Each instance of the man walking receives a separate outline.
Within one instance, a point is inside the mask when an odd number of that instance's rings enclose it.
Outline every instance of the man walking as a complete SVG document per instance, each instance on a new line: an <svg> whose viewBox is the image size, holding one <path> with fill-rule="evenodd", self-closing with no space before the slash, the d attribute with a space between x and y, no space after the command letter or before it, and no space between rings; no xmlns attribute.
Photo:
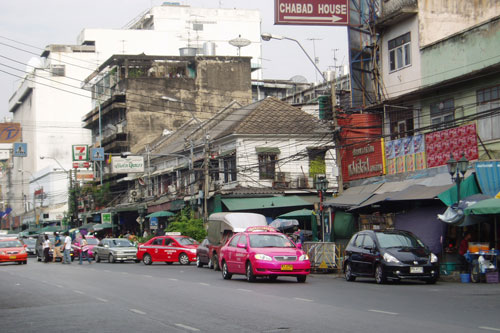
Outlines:
<svg viewBox="0 0 500 333"><path fill-rule="evenodd" d="M57 261L56 260L56 258L62 258L62 255L60 249L61 244L61 240L59 234L56 232L54 232L55 240L54 239L53 257L53 262Z"/></svg>
<svg viewBox="0 0 500 333"><path fill-rule="evenodd" d="M71 257L70 253L71 247L71 238L68 231L66 231L64 235L65 235L64 243L63 245L64 249L63 254L64 255L63 260L63 264L71 264Z"/></svg>

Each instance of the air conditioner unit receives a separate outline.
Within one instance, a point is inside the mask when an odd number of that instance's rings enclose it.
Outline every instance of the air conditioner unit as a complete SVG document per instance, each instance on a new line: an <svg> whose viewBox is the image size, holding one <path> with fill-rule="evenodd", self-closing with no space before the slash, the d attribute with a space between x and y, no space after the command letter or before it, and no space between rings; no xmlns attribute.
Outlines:
<svg viewBox="0 0 500 333"><path fill-rule="evenodd" d="M168 193L171 194L175 194L175 193L177 190L176 185L169 185L168 188Z"/></svg>
<svg viewBox="0 0 500 333"><path fill-rule="evenodd" d="M132 190L130 191L129 192L129 202L136 202L139 196L139 192L136 190Z"/></svg>
<svg viewBox="0 0 500 333"><path fill-rule="evenodd" d="M117 124L116 127L116 133L122 133L124 132L124 128L123 124Z"/></svg>
<svg viewBox="0 0 500 333"><path fill-rule="evenodd" d="M289 182L290 180L290 172L276 172L275 175L275 181L278 182Z"/></svg>
<svg viewBox="0 0 500 333"><path fill-rule="evenodd" d="M308 178L304 176L301 176L297 178L297 188L308 188Z"/></svg>

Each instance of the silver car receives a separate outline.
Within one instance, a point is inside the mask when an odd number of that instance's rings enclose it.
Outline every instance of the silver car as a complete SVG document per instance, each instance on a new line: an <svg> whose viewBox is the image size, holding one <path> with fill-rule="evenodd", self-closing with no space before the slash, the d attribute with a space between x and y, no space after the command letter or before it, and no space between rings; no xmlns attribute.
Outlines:
<svg viewBox="0 0 500 333"><path fill-rule="evenodd" d="M140 262L137 259L137 249L129 240L121 238L107 238L100 241L98 245L93 248L94 256L96 262L100 262L102 260L106 260L111 263L118 261L134 260L136 262Z"/></svg>

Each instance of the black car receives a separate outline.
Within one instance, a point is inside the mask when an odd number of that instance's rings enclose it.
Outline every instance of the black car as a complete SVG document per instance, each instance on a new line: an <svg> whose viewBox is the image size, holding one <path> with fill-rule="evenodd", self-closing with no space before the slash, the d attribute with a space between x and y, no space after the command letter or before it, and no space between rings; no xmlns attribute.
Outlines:
<svg viewBox="0 0 500 333"><path fill-rule="evenodd" d="M432 253L420 239L408 231L396 230L365 230L357 233L352 237L345 250L344 271L346 281L353 281L358 277L374 277L377 283L381 284L389 280L398 281L404 279L422 280L430 284L435 283L439 276L439 264L437 256Z"/></svg>
<svg viewBox="0 0 500 333"><path fill-rule="evenodd" d="M27 245L26 250L26 251L28 254L29 255L36 255L36 239L34 238L22 238L21 240L23 244Z"/></svg>
<svg viewBox="0 0 500 333"><path fill-rule="evenodd" d="M210 242L205 238L198 246L196 250L196 263L197 267L203 267L204 265L208 265L211 270L213 266L209 257L209 248Z"/></svg>
<svg viewBox="0 0 500 333"><path fill-rule="evenodd" d="M44 239L45 234L39 234L37 238L35 248L36 256L38 261L45 261L43 249L43 245ZM55 239L53 233L49 233L51 234L47 234L52 245L53 243L54 245ZM49 251L49 256L48 261L52 261L53 257L53 250L52 247ZM74 252L71 248L70 253L71 261L75 260L74 259ZM63 244L65 236L61 235L60 236L61 240L62 244ZM61 255L63 255L63 247L61 244L60 249ZM62 261L62 257L58 259L56 258L57 261Z"/></svg>

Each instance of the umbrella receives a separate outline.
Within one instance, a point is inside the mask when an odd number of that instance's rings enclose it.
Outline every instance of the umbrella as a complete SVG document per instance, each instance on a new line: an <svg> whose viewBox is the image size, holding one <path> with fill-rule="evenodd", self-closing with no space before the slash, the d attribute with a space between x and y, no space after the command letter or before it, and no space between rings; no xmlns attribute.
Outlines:
<svg viewBox="0 0 500 333"><path fill-rule="evenodd" d="M83 229L87 230L91 229L95 224L96 226L96 223L86 223L79 227L79 229Z"/></svg>
<svg viewBox="0 0 500 333"><path fill-rule="evenodd" d="M295 226L299 226L299 222L297 220L293 219L280 219L278 218L271 222L269 225L277 229L282 230L295 227Z"/></svg>
<svg viewBox="0 0 500 333"><path fill-rule="evenodd" d="M491 198L489 199L484 200L474 203L476 204L471 205L464 209L465 216L466 215L473 215L471 214L477 215L496 214L500 214L500 199L495 198Z"/></svg>
<svg viewBox="0 0 500 333"><path fill-rule="evenodd" d="M112 224L110 223L103 223L101 224L97 224L91 227L90 229L94 231L99 231L105 229L110 229L112 228Z"/></svg>
<svg viewBox="0 0 500 333"><path fill-rule="evenodd" d="M157 211L159 212L155 212L145 216L147 217L145 218L158 217L170 217L175 216L175 213L173 213L169 211Z"/></svg>
<svg viewBox="0 0 500 333"><path fill-rule="evenodd" d="M60 231L60 227L54 226L48 226L43 228L42 228L37 232L40 233L49 232L53 232Z"/></svg>

